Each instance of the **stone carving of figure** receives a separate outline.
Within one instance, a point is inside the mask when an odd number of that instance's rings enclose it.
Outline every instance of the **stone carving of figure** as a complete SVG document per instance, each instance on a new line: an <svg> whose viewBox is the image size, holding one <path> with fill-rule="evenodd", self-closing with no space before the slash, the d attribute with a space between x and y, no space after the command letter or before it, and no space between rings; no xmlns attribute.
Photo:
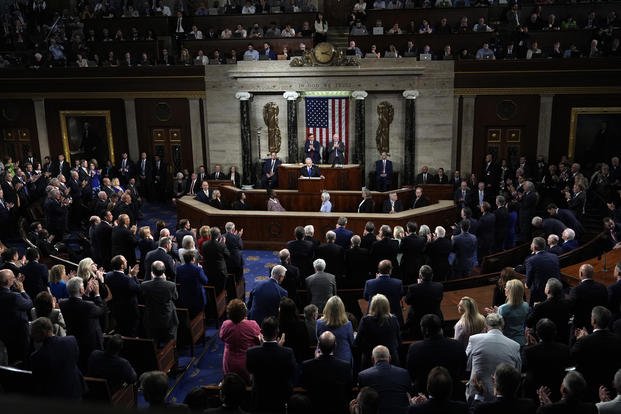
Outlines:
<svg viewBox="0 0 621 414"><path fill-rule="evenodd" d="M378 126L376 136L376 142L379 153L385 152L388 153L390 152L389 146L390 124L392 123L394 115L394 107L388 102L384 101L379 103L377 107L378 119Z"/></svg>
<svg viewBox="0 0 621 414"><path fill-rule="evenodd" d="M280 152L281 144L281 133L278 124L278 120L279 108L277 104L273 102L269 102L264 106L263 111L263 118L266 125L268 129L268 145L270 153L275 152L277 153Z"/></svg>

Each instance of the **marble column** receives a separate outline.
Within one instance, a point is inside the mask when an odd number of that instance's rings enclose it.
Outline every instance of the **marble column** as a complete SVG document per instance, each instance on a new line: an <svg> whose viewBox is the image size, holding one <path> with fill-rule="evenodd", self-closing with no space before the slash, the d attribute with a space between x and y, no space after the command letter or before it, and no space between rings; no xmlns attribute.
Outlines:
<svg viewBox="0 0 621 414"><path fill-rule="evenodd" d="M538 132L537 155L541 155L548 159L550 146L550 136L552 120L552 112L554 95L540 95L540 104L539 119Z"/></svg>
<svg viewBox="0 0 621 414"><path fill-rule="evenodd" d="M140 157L140 151L138 143L137 123L136 116L135 103L134 99L124 99L124 103L126 118L127 133L128 147L128 154L130 159L138 160Z"/></svg>
<svg viewBox="0 0 621 414"><path fill-rule="evenodd" d="M199 165L203 164L202 147L201 118L200 120L200 102L198 98L188 98L190 121L190 134L192 153L192 161L195 169L197 169Z"/></svg>
<svg viewBox="0 0 621 414"><path fill-rule="evenodd" d="M419 95L419 90L405 90L402 95L406 99L405 104L406 108L405 113L405 137L404 160L403 173L401 181L401 185L410 185L414 184L416 172L415 159L416 161L416 99Z"/></svg>
<svg viewBox="0 0 621 414"><path fill-rule="evenodd" d="M51 154L50 151L46 120L45 111L45 104L43 99L34 99L33 102L34 104L35 118L37 130L40 154L39 155L41 159L46 156L50 156L52 160L56 159L57 154Z"/></svg>
<svg viewBox="0 0 621 414"><path fill-rule="evenodd" d="M352 91L352 96L355 100L355 125L354 144L352 156L352 162L360 165L362 179L361 183L366 183L366 179L365 140L365 99L368 95L367 91L360 90Z"/></svg>
<svg viewBox="0 0 621 414"><path fill-rule="evenodd" d="M467 177L467 174L472 171L472 157L474 142L473 144L474 126L475 102L476 96L463 96L462 113L461 149L461 165L458 167L462 177Z"/></svg>
<svg viewBox="0 0 621 414"><path fill-rule="evenodd" d="M287 100L287 127L288 149L288 163L295 163L299 162L298 156L299 152L298 147L298 130L297 132L298 124L297 120L298 118L298 108L297 101L300 95L297 91L287 91L283 93L283 97Z"/></svg>
<svg viewBox="0 0 621 414"><path fill-rule="evenodd" d="M240 101L240 129L242 156L242 184L247 185L253 185L255 180L254 177L254 167L252 154L252 150L250 116L250 99L252 98L252 94L245 92L237 92L234 97Z"/></svg>

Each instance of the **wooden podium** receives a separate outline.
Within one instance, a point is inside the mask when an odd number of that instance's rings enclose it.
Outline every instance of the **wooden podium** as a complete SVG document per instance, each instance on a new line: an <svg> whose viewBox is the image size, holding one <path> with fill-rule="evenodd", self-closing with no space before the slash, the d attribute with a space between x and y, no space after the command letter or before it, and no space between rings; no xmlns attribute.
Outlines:
<svg viewBox="0 0 621 414"><path fill-rule="evenodd" d="M328 164L320 164L319 167L322 175L325 177L324 189L331 191L339 190L342 191L359 191L362 185L361 180L360 166L357 164L350 164L339 167L333 167ZM281 164L278 171L279 175L279 189L285 189L294 190L299 187L297 181L300 176L300 170L304 164Z"/></svg>
<svg viewBox="0 0 621 414"><path fill-rule="evenodd" d="M298 193L306 193L321 194L325 187L325 177L310 177L312 178L304 177L298 177Z"/></svg>

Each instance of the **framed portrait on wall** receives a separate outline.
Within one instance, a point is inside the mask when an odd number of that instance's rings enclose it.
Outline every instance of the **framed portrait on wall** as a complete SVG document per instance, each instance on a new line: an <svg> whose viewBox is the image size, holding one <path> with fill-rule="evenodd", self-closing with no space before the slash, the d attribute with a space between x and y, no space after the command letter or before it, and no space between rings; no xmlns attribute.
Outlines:
<svg viewBox="0 0 621 414"><path fill-rule="evenodd" d="M571 110L568 152L568 157L580 163L591 165L601 161L609 162L611 157L621 153L621 140L617 139L615 133L621 130L621 107L575 107Z"/></svg>
<svg viewBox="0 0 621 414"><path fill-rule="evenodd" d="M114 162L114 150L110 111L104 110L86 110L82 111L64 110L59 113L64 156L69 162L73 159L96 159L99 165L103 167L108 159Z"/></svg>

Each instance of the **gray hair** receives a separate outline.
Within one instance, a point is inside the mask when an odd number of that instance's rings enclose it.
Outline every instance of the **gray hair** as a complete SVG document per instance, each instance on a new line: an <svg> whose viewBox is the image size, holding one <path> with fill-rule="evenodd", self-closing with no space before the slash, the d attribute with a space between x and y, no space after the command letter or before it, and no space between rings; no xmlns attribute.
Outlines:
<svg viewBox="0 0 621 414"><path fill-rule="evenodd" d="M372 354L373 359L377 362L380 361L386 361L390 359L390 353L387 347L383 345L378 345L373 349Z"/></svg>
<svg viewBox="0 0 621 414"><path fill-rule="evenodd" d="M160 247L164 247L170 244L172 244L172 242L171 238L167 237L161 237L158 242L158 246Z"/></svg>
<svg viewBox="0 0 621 414"><path fill-rule="evenodd" d="M83 284L84 282L82 278L75 276L70 279L67 283L67 289L69 296L74 297L79 297L81 288L83 288Z"/></svg>
<svg viewBox="0 0 621 414"><path fill-rule="evenodd" d="M326 266L326 262L322 259L316 259L313 263L313 267L315 270L316 271L324 271Z"/></svg>
<svg viewBox="0 0 621 414"><path fill-rule="evenodd" d="M230 231L235 229L235 224L232 222L227 222L225 225L225 230L226 232L230 232Z"/></svg>
<svg viewBox="0 0 621 414"><path fill-rule="evenodd" d="M563 286L561 281L559 279L555 278L550 278L546 283L545 288L552 296L557 297L561 294Z"/></svg>
<svg viewBox="0 0 621 414"><path fill-rule="evenodd" d="M193 235L185 235L182 240L182 248L187 249L191 249L195 247Z"/></svg>
<svg viewBox="0 0 621 414"><path fill-rule="evenodd" d="M541 217L537 216L536 216L532 218L531 224L535 227L540 227L542 224L543 220Z"/></svg>
<svg viewBox="0 0 621 414"><path fill-rule="evenodd" d="M566 237L567 240L572 240L575 238L575 234L574 230L570 229L571 228L566 228L563 232L563 234L562 235Z"/></svg>
<svg viewBox="0 0 621 414"><path fill-rule="evenodd" d="M277 265L273 267L271 271L271 277L273 278L284 277L286 273L287 269L283 266L281 265Z"/></svg>
<svg viewBox="0 0 621 414"><path fill-rule="evenodd" d="M328 241L332 241L336 239L336 233L334 231L330 230L327 232L326 233L326 240Z"/></svg>
<svg viewBox="0 0 621 414"><path fill-rule="evenodd" d="M446 234L446 230L441 226L437 226L434 232L437 238L444 238Z"/></svg>
<svg viewBox="0 0 621 414"><path fill-rule="evenodd" d="M418 236L426 236L430 234L431 232L430 227L424 224L420 226L418 234L420 235Z"/></svg>
<svg viewBox="0 0 621 414"><path fill-rule="evenodd" d="M585 380L583 376L580 372L576 371L569 371L565 376L562 382L562 386L565 390L568 396L579 396L585 389L587 385Z"/></svg>
<svg viewBox="0 0 621 414"><path fill-rule="evenodd" d="M486 325L491 329L498 329L502 330L504 326L504 320L502 316L500 314L496 313L491 313L487 315L486 320Z"/></svg>
<svg viewBox="0 0 621 414"><path fill-rule="evenodd" d="M322 201L326 201L330 200L330 194L327 192L323 192L321 195L321 199Z"/></svg>
<svg viewBox="0 0 621 414"><path fill-rule="evenodd" d="M304 228L304 234L307 236L313 236L314 234L314 226L312 225L306 225Z"/></svg>

